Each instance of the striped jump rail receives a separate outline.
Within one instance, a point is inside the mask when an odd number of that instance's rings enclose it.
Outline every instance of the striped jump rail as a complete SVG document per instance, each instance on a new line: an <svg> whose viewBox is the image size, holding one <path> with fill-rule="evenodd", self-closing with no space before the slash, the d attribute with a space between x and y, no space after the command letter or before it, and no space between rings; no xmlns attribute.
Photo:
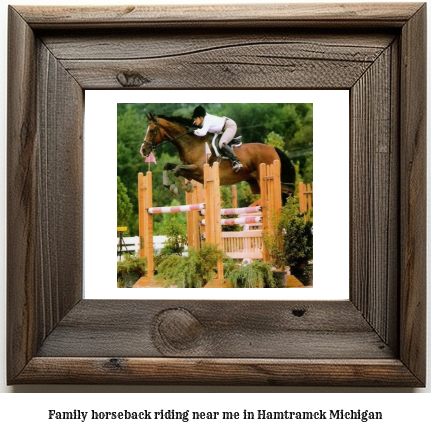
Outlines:
<svg viewBox="0 0 431 432"><path fill-rule="evenodd" d="M199 211L204 210L206 204L202 203L200 204L195 204L185 205L166 207L152 207L148 208L148 213L152 214L171 213L185 212L194 211Z"/></svg>
<svg viewBox="0 0 431 432"><path fill-rule="evenodd" d="M252 224L259 223L262 221L262 217L258 216L247 216L249 217L244 217L229 219L221 219L221 225L235 225ZM202 225L206 225L205 219L201 220Z"/></svg>
<svg viewBox="0 0 431 432"><path fill-rule="evenodd" d="M254 206L254 207L234 208L221 209L220 214L223 215L240 215L245 214L256 213L261 211L261 206ZM200 214L205 215L205 210L202 210Z"/></svg>

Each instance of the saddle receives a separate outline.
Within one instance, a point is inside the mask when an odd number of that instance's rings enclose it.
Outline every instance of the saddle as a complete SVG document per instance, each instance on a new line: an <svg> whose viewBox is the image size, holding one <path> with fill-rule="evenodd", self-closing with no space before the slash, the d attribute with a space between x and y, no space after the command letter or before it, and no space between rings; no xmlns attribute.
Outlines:
<svg viewBox="0 0 431 432"><path fill-rule="evenodd" d="M222 134L215 133L213 137L211 147L212 145L212 151L217 158L228 159L226 156L222 156L219 151L219 141L222 135ZM234 138L227 144L231 147L238 147L242 145L242 136L238 136Z"/></svg>

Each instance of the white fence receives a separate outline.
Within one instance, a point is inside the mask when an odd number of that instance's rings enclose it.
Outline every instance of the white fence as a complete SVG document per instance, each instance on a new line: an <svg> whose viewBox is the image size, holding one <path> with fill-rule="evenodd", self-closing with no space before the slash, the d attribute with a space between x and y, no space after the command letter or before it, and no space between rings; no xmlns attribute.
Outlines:
<svg viewBox="0 0 431 432"><path fill-rule="evenodd" d="M262 230L251 230L249 231L242 231L222 232L223 249L228 256L234 259L242 259L246 258L251 259L262 259L262 249L263 247ZM139 236L133 237L122 237L121 254L120 256L120 238L117 238L117 260L120 260L123 254L138 253L139 251ZM153 239L154 251L158 252L162 249L167 238L166 236L154 236Z"/></svg>
<svg viewBox="0 0 431 432"><path fill-rule="evenodd" d="M134 237L122 237L121 246L121 255L126 254L135 253L135 254L139 252L139 235ZM165 242L167 238L166 236L153 236L154 251L158 252L162 249ZM117 237L117 260L120 260L120 238Z"/></svg>
<svg viewBox="0 0 431 432"><path fill-rule="evenodd" d="M222 237L223 249L227 256L234 259L263 259L262 249L263 251L263 238L261 230L250 230L248 231L242 231L222 232Z"/></svg>

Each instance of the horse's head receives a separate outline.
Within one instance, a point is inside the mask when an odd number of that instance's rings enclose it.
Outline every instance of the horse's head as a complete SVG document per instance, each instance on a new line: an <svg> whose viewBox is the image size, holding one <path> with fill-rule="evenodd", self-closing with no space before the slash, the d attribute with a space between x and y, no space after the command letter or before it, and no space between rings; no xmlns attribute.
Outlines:
<svg viewBox="0 0 431 432"><path fill-rule="evenodd" d="M179 139L190 133L187 125L178 123L176 120L181 118L184 123L185 119L178 117L155 116L154 113L146 116L150 122L140 150L142 157L146 157L160 144L164 142L172 142L178 146Z"/></svg>
<svg viewBox="0 0 431 432"><path fill-rule="evenodd" d="M157 146L159 144L164 140L164 137L156 116L152 114L146 116L149 121L149 123L146 134L141 146L140 152L143 157L147 157Z"/></svg>

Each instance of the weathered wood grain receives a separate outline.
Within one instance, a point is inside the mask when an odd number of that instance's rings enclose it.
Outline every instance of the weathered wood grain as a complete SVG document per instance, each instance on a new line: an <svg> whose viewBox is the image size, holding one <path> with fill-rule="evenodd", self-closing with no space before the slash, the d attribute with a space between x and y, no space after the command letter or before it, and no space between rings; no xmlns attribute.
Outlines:
<svg viewBox="0 0 431 432"><path fill-rule="evenodd" d="M185 59L138 61L140 60L104 61L64 61L64 66L79 82L86 89L124 89L131 88L146 89L169 88L174 89L225 88L269 88L306 89L311 81L320 89L332 89L339 84L341 89L348 89L355 83L370 64L366 62L361 64L357 63L292 59L279 59L275 57L264 59L254 59L255 50L250 47L248 57L237 57L237 49L234 56L231 49L226 49L217 56L189 56ZM229 63L224 63L226 58L232 59ZM122 76L130 77L123 82ZM315 74L317 66L319 74Z"/></svg>
<svg viewBox="0 0 431 432"><path fill-rule="evenodd" d="M9 13L8 136L8 383L139 383L423 386L425 382L425 47L425 4L394 4L237 6L102 8L11 7ZM82 299L82 130L84 89L97 88L347 88L351 91L350 195L350 301L336 302L91 301ZM22 244L12 243L19 234ZM108 37L99 31L109 28Z"/></svg>
<svg viewBox="0 0 431 432"><path fill-rule="evenodd" d="M49 33L40 37L49 49L84 88L180 88L245 87L274 88L278 87L295 88L307 88L311 80L316 88L351 88L395 38L395 31L370 34L356 34L347 32L336 36L330 32L317 34L308 32L296 33L274 29L268 37L266 32L255 30L217 34L208 31L204 34L190 31L178 32L173 40L170 32L152 32L150 36L140 33L110 35L106 40L98 33L67 35L61 39L52 37Z"/></svg>
<svg viewBox="0 0 431 432"><path fill-rule="evenodd" d="M82 296L82 229L83 213L82 196L83 190L82 167L82 115L70 115L75 112L82 113L83 101L83 91L76 82L38 40L34 38L31 28L10 8L9 23L9 81L8 116L10 120L8 131L8 228L9 235L8 240L8 369L11 375L16 375L34 355L50 332ZM15 241L21 235L22 241Z"/></svg>
<svg viewBox="0 0 431 432"><path fill-rule="evenodd" d="M60 357L116 356L129 357L155 357L159 355L197 357L250 358L326 358L330 352L332 358L391 358L394 354L363 318L362 314L349 302L269 302L232 301L228 302L214 301L150 301L145 302L85 300L81 302L68 314L48 337L37 356ZM155 328L160 311L171 312L173 327L179 338L182 334L188 344L182 344L180 338L175 345L170 342L162 328ZM198 337L191 343L186 334L183 316L186 311L199 325Z"/></svg>
<svg viewBox="0 0 431 432"><path fill-rule="evenodd" d="M35 281L37 285L33 289L40 292L38 309L43 315L45 337L60 320L81 297L82 287L83 249L83 115L70 115L74 112L82 112L84 101L84 92L73 77L68 73L44 45L38 42L37 60L38 86L37 100L38 104L38 132L36 145L35 176L37 199L38 204L36 218L36 256Z"/></svg>
<svg viewBox="0 0 431 432"><path fill-rule="evenodd" d="M292 386L344 386L349 388L353 385L365 387L419 387L422 383L413 376L405 365L398 360L341 360L328 358L324 360L254 359L239 359L164 358L162 362L160 358L76 358L70 359L33 357L28 366L18 378L16 383L71 384L124 384L137 385L141 384L198 385L221 385L225 386L254 385L273 386L277 385Z"/></svg>
<svg viewBox="0 0 431 432"><path fill-rule="evenodd" d="M408 3L400 4L396 3L318 4L290 3L292 4L251 4L246 6L240 5L217 5L145 6L123 6L107 8L90 7L53 7L41 8L29 6L19 8L20 13L26 21L35 29L48 28L52 29L70 27L76 28L125 27L167 27L174 29L181 27L194 27L198 25L204 28L210 26L218 28L233 26L237 28L250 26L255 27L264 27L279 24L289 27L351 27L357 26L378 28L387 27L402 27L405 23L417 10L421 3Z"/></svg>
<svg viewBox="0 0 431 432"><path fill-rule="evenodd" d="M400 180L400 291L401 318L400 329L400 352L401 360L407 363L417 377L424 381L426 368L425 356L419 354L426 342L426 290L417 288L426 285L426 132L427 117L425 84L426 80L426 9L425 4L403 28L401 40L401 62L402 66L401 85L401 118L404 119L401 129Z"/></svg>
<svg viewBox="0 0 431 432"><path fill-rule="evenodd" d="M8 233L13 232L16 238L13 242L8 235L7 246L7 273L8 287L7 306L8 328L7 350L8 358L8 376L16 376L34 355L36 350L36 341L33 324L34 317L36 313L35 295L32 289L35 267L34 257L35 243L34 215L37 209L37 199L35 193L34 167L35 163L36 115L36 106L35 39L33 33L14 10L9 9L8 58L8 96L7 159L8 163L7 178L7 225Z"/></svg>
<svg viewBox="0 0 431 432"><path fill-rule="evenodd" d="M296 31L286 28L272 28L270 33L264 30L250 28L237 31L228 28L222 32L199 29L178 30L173 39L171 31L162 29L148 34L138 30L110 32L100 31L70 31L54 36L51 31L38 31L41 40L58 60L118 60L167 59L174 56L181 56L205 53L207 51L229 48L246 48L255 46L260 49L261 58L268 57L272 54L267 52L267 46L282 45L277 54L282 58L297 58L348 61L364 61L373 62L383 50L387 48L396 36L396 31L392 29L382 30L377 33L369 32L359 33L347 29L342 32L324 31Z"/></svg>
<svg viewBox="0 0 431 432"><path fill-rule="evenodd" d="M394 293L391 287L398 284L397 234L398 230L398 177L395 167L399 156L397 151L399 144L396 132L397 126L393 124L400 107L392 98L397 94L392 91L392 68L397 59L396 53L390 45L367 71L351 90L351 155L350 178L351 187L350 220L350 263L351 299L382 338L387 342L389 329L396 326L397 314L395 304L389 300Z"/></svg>

